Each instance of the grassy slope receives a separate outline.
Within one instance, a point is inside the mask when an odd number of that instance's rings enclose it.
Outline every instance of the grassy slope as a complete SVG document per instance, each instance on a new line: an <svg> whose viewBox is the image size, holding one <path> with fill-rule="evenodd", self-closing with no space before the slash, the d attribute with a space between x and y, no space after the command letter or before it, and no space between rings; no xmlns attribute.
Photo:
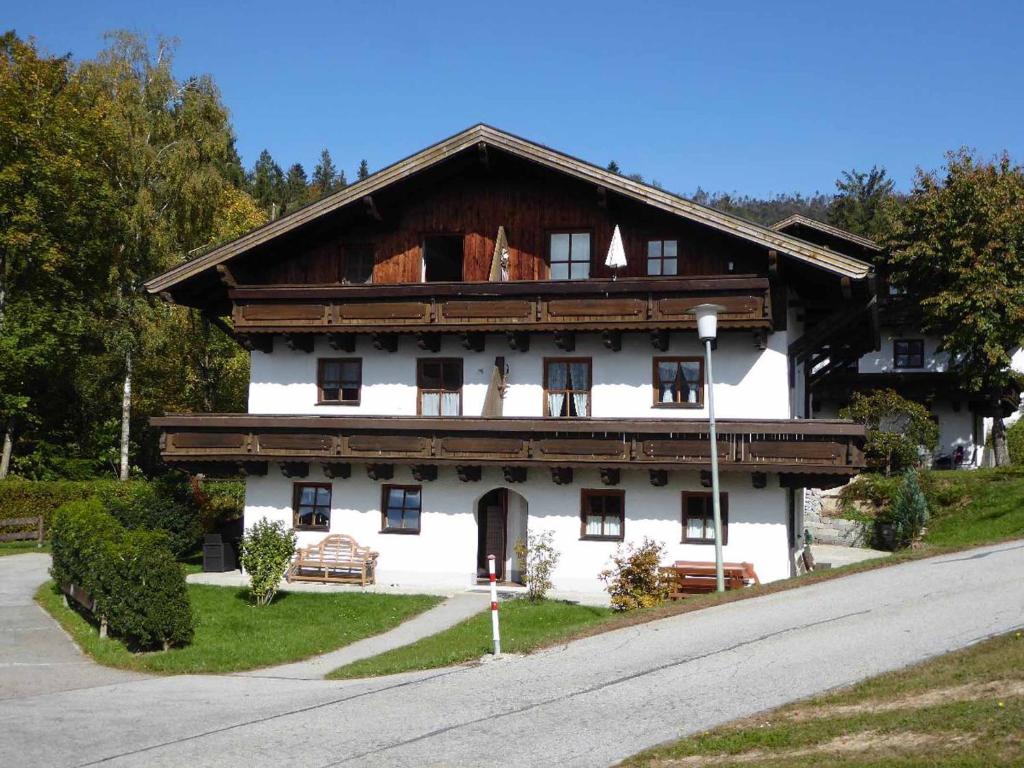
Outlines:
<svg viewBox="0 0 1024 768"><path fill-rule="evenodd" d="M405 596L356 593L315 594L283 591L267 608L254 608L248 601L246 592L237 588L189 585L189 595L198 618L195 638L189 646L156 653L132 654L116 639L100 639L95 628L77 612L66 607L49 581L37 591L36 599L95 660L105 665L153 673L211 673L235 671L294 661L331 651L360 639L386 631L412 616L437 604L440 598L420 595Z"/></svg>
<svg viewBox="0 0 1024 768"><path fill-rule="evenodd" d="M330 678L345 678L392 674L405 671L435 668L477 659L491 651L491 626L490 611L485 611L447 630L414 643L343 667L329 674ZM502 651L512 653L524 653L585 627L601 621L610 614L609 609L577 605L558 601L531 602L521 599L503 603L500 612Z"/></svg>
<svg viewBox="0 0 1024 768"><path fill-rule="evenodd" d="M665 768L694 765L747 766L753 768L813 766L824 765L863 768L867 766L1018 766L1024 764L1024 637L1018 631L898 672L873 678L845 690L804 701L645 752L623 763L634 768Z"/></svg>
<svg viewBox="0 0 1024 768"><path fill-rule="evenodd" d="M990 470L925 473L923 484L927 490L931 511L931 521L924 541L915 549L833 570L825 570L740 591L697 596L655 608L620 614L606 612L592 615L581 621L568 612L553 611L545 622L529 628L529 635L505 650L526 652L568 640L668 617L718 604L757 596L950 551L1024 536L1024 467ZM334 671L332 677L361 677L432 668L472 660L487 652L490 635L488 615L484 613L444 633ZM503 604L503 624L527 619L527 614L517 615L521 608L515 603Z"/></svg>

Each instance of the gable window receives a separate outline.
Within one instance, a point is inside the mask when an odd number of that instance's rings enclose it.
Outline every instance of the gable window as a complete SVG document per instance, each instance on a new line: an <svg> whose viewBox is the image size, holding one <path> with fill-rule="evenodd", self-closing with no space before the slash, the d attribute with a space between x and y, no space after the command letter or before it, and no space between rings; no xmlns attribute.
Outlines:
<svg viewBox="0 0 1024 768"><path fill-rule="evenodd" d="M590 358L568 358L566 359L545 359L544 364L545 394L545 415L549 417L575 417L584 418L590 416L591 362Z"/></svg>
<svg viewBox="0 0 1024 768"><path fill-rule="evenodd" d="M345 248L345 255L343 267L342 282L350 284L364 284L372 282L372 276L375 258L372 247L368 245L353 245Z"/></svg>
<svg viewBox="0 0 1024 768"><path fill-rule="evenodd" d="M393 533L418 534L420 530L421 506L421 486L415 485L384 485L382 491L382 533Z"/></svg>
<svg viewBox="0 0 1024 768"><path fill-rule="evenodd" d="M677 275L677 256L678 244L677 240L648 240L647 245L647 272L648 276Z"/></svg>
<svg viewBox="0 0 1024 768"><path fill-rule="evenodd" d="M425 416L459 416L462 412L463 360L458 358L432 358L417 360L418 414Z"/></svg>
<svg viewBox="0 0 1024 768"><path fill-rule="evenodd" d="M318 360L318 404L358 405L360 401L361 389L361 359L336 359L332 358Z"/></svg>
<svg viewBox="0 0 1024 768"><path fill-rule="evenodd" d="M695 544L714 544L714 520L712 498L712 493L682 492L682 543ZM720 511L722 526L722 539L723 545L728 543L728 494L720 493Z"/></svg>
<svg viewBox="0 0 1024 768"><path fill-rule="evenodd" d="M622 541L624 537L624 490L584 489L581 492L581 539L592 540Z"/></svg>
<svg viewBox="0 0 1024 768"><path fill-rule="evenodd" d="M893 343L893 356L895 368L919 368L924 367L924 343L922 339L911 339L909 340L895 340Z"/></svg>
<svg viewBox="0 0 1024 768"><path fill-rule="evenodd" d="M560 232L551 234L549 244L550 280L568 280L585 279L590 276L590 249L591 237L589 232Z"/></svg>
<svg viewBox="0 0 1024 768"><path fill-rule="evenodd" d="M330 527L331 501L331 485L324 483L294 483L293 488L293 527L300 530L314 530L327 531Z"/></svg>
<svg viewBox="0 0 1024 768"><path fill-rule="evenodd" d="M653 360L654 405L658 407L689 407L698 408L703 405L703 361L699 358L675 357L660 357Z"/></svg>
<svg viewBox="0 0 1024 768"><path fill-rule="evenodd" d="M423 282L457 282L463 280L463 235L434 235L425 237L423 243Z"/></svg>

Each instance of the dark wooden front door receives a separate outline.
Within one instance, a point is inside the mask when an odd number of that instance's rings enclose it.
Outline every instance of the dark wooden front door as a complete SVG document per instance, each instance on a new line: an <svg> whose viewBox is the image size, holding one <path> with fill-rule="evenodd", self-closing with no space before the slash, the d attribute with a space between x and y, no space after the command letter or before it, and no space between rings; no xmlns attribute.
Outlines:
<svg viewBox="0 0 1024 768"><path fill-rule="evenodd" d="M478 578L487 578L489 573L488 564L488 555L492 554L496 556L495 566L497 579L502 581L505 577L504 568L506 553L507 501L507 490L497 489L486 494L478 503L478 541L477 572Z"/></svg>

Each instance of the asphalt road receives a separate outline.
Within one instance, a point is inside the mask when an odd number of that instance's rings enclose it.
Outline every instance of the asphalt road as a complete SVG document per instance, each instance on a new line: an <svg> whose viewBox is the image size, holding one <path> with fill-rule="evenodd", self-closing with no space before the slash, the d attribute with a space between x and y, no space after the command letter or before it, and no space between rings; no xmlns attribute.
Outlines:
<svg viewBox="0 0 1024 768"><path fill-rule="evenodd" d="M990 636L1024 626L1024 543L1019 541L873 571L593 637L533 655L483 665L365 681L336 682L233 676L150 678L34 695L19 694L0 701L0 765L23 766L323 766L603 766L658 743L962 647ZM0 559L0 583L8 574L10 557ZM0 668L0 696L4 696L4 670Z"/></svg>

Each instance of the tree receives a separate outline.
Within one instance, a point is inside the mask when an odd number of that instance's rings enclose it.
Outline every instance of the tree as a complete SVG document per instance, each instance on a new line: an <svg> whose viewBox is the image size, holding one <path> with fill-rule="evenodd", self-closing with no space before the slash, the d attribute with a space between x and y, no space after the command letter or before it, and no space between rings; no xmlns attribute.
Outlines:
<svg viewBox="0 0 1024 768"><path fill-rule="evenodd" d="M143 281L175 264L184 254L210 243L217 224L217 212L230 185L220 172L236 158L227 112L212 81L207 76L178 81L172 73L174 43L160 38L152 53L145 39L123 31L109 34L110 45L95 60L83 64L80 75L103 116L98 155L116 199L119 214L112 237L108 275L112 287L107 302L107 348L123 361L119 478L128 478L134 365L147 331L154 323L154 306L142 288Z"/></svg>
<svg viewBox="0 0 1024 768"><path fill-rule="evenodd" d="M879 237L883 228L882 209L884 203L894 197L894 182L887 178L885 169L873 166L869 172L860 172L855 169L844 171L836 183L837 192L828 211L828 219L829 223L853 233L874 239Z"/></svg>
<svg viewBox="0 0 1024 768"><path fill-rule="evenodd" d="M284 183L284 196L282 208L282 212L288 212L296 209L304 205L308 198L309 193L307 175L301 163L295 163L288 168Z"/></svg>
<svg viewBox="0 0 1024 768"><path fill-rule="evenodd" d="M368 167L367 161L364 159L360 161L357 173L357 180L361 181L367 178L370 174Z"/></svg>
<svg viewBox="0 0 1024 768"><path fill-rule="evenodd" d="M621 173L619 166L615 160L611 160L606 167L606 170L612 173L619 174Z"/></svg>
<svg viewBox="0 0 1024 768"><path fill-rule="evenodd" d="M282 169L273 159L269 151L264 148L250 173L248 182L249 192L259 205L272 217L275 211L275 205L279 211L286 196L286 182Z"/></svg>
<svg viewBox="0 0 1024 768"><path fill-rule="evenodd" d="M70 58L41 56L32 41L25 42L10 31L0 36L0 430L3 436L0 451L0 480L8 474L18 435L46 423L71 431L75 430L58 404L67 401L79 361L72 351L92 326L91 303L105 281L106 235L115 216L111 190L93 160L99 113L84 97Z"/></svg>
<svg viewBox="0 0 1024 768"><path fill-rule="evenodd" d="M950 365L969 390L988 398L993 418L992 438L996 466L1009 464L1005 427L999 405L1002 395L1017 379L1010 366L1011 356L1024 338L1024 173L1005 153L991 161L979 160L970 150L964 149L947 154L942 172L918 171L911 194L900 205L886 204L886 232L882 242L887 247L892 282L920 306L924 330L941 337L941 349L950 354Z"/></svg>
<svg viewBox="0 0 1024 768"><path fill-rule="evenodd" d="M311 188L314 199L318 199L345 187L347 183L343 171L339 171L334 164L329 152L326 148L321 151L320 161L315 166L311 182Z"/></svg>
<svg viewBox="0 0 1024 768"><path fill-rule="evenodd" d="M865 459L869 468L887 475L912 467L917 463L922 450L929 452L935 448L938 440L938 427L925 407L920 404L902 397L892 389L883 389L867 393L855 392L849 405L839 411L840 418L849 419L866 427Z"/></svg>

